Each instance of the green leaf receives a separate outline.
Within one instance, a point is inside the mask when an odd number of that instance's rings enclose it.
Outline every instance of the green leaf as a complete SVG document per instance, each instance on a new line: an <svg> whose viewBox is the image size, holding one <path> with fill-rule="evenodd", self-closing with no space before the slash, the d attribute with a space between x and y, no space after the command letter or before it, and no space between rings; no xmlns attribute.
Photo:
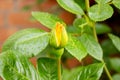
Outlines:
<svg viewBox="0 0 120 80"><path fill-rule="evenodd" d="M83 44L87 50L87 51L89 54L90 55L96 59L98 60L102 60L103 54L102 50L99 44L100 43L97 43L93 37L89 35L85 34L83 34L80 38L80 40Z"/></svg>
<svg viewBox="0 0 120 80"><path fill-rule="evenodd" d="M120 51L120 38L112 34L108 34L113 43L118 50Z"/></svg>
<svg viewBox="0 0 120 80"><path fill-rule="evenodd" d="M119 80L120 78L120 74L116 74L112 76L113 80Z"/></svg>
<svg viewBox="0 0 120 80"><path fill-rule="evenodd" d="M103 21L109 18L113 15L113 9L110 5L106 4L95 4L97 5L93 5L92 8L91 6L88 12L90 18L94 21Z"/></svg>
<svg viewBox="0 0 120 80"><path fill-rule="evenodd" d="M83 15L84 13L81 7L73 0L57 0L58 4L66 10L74 14L79 14Z"/></svg>
<svg viewBox="0 0 120 80"><path fill-rule="evenodd" d="M10 50L8 49L16 50L21 53L27 56L28 57L36 56L37 55L46 48L49 42L49 37L47 32L44 32L38 29L24 29L26 30L22 30L14 34L6 40L5 44L3 46L3 51Z"/></svg>
<svg viewBox="0 0 120 80"><path fill-rule="evenodd" d="M71 36L69 36L69 40L68 43L65 48L66 48L67 51L73 56L79 60L82 60L85 56L86 58L87 52L85 48L81 42L75 37Z"/></svg>
<svg viewBox="0 0 120 80"><path fill-rule="evenodd" d="M102 41L101 44L102 49L104 53L104 56L109 56L111 54L118 53L118 51L114 45L113 45L111 40L109 39Z"/></svg>
<svg viewBox="0 0 120 80"><path fill-rule="evenodd" d="M82 34L83 33L87 33L93 35L93 32L90 26L88 26L88 24L84 18L78 18L74 20L73 25L75 27L80 31L78 32Z"/></svg>
<svg viewBox="0 0 120 80"><path fill-rule="evenodd" d="M22 55L19 53L15 51L10 51L12 50L4 52L1 54L0 55L0 76L5 80L41 80L40 77L37 72L33 66L32 64L31 66L31 64L28 59L29 58L27 58L23 55Z"/></svg>
<svg viewBox="0 0 120 80"><path fill-rule="evenodd" d="M118 72L120 72L120 58L111 58L110 61L112 68Z"/></svg>
<svg viewBox="0 0 120 80"><path fill-rule="evenodd" d="M75 34L80 34L80 29L74 26L69 26L67 27L66 28L68 33Z"/></svg>
<svg viewBox="0 0 120 80"><path fill-rule="evenodd" d="M104 4L110 2L112 0L94 0L99 4Z"/></svg>
<svg viewBox="0 0 120 80"><path fill-rule="evenodd" d="M85 19L83 18L76 18L73 23L73 24L75 27L79 27L79 26L84 24L87 23Z"/></svg>
<svg viewBox="0 0 120 80"><path fill-rule="evenodd" d="M28 28L30 29L25 29L17 32L8 38L5 42L3 46L2 51L5 51L11 49L11 48L18 39L25 35L33 33L43 33L44 31L38 29L32 28Z"/></svg>
<svg viewBox="0 0 120 80"><path fill-rule="evenodd" d="M85 4L85 0L73 0L80 6L81 6L81 7L84 11L86 8Z"/></svg>
<svg viewBox="0 0 120 80"><path fill-rule="evenodd" d="M69 80L70 72L69 70L65 69L63 69L62 80Z"/></svg>
<svg viewBox="0 0 120 80"><path fill-rule="evenodd" d="M74 69L70 72L68 73L69 75L69 77L64 77L67 78L62 80L99 80L100 77L103 71L103 64L101 63L95 63L97 64L93 64L88 66L81 67Z"/></svg>
<svg viewBox="0 0 120 80"><path fill-rule="evenodd" d="M119 9L120 9L120 0L112 0L113 5Z"/></svg>
<svg viewBox="0 0 120 80"><path fill-rule="evenodd" d="M97 23L96 26L96 30L97 34L102 34L106 33L111 32L111 28L107 25L105 24Z"/></svg>
<svg viewBox="0 0 120 80"><path fill-rule="evenodd" d="M56 23L59 22L63 24L66 24L62 21L63 20L54 15L48 13L42 12L32 12L32 16L38 21L45 26L51 29L55 27Z"/></svg>
<svg viewBox="0 0 120 80"><path fill-rule="evenodd" d="M39 58L37 61L38 66L37 64L37 66L40 76L42 79L40 80L58 80L58 77L57 72L58 74L57 69L57 61L55 59L47 58Z"/></svg>

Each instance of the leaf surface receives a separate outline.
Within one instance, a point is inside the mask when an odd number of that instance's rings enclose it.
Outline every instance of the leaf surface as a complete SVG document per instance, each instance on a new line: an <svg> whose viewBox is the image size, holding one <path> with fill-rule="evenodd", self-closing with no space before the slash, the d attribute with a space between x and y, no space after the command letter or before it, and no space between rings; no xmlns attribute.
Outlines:
<svg viewBox="0 0 120 80"><path fill-rule="evenodd" d="M63 8L68 11L74 14L79 14L83 15L84 13L81 7L73 0L57 0L58 4Z"/></svg>
<svg viewBox="0 0 120 80"><path fill-rule="evenodd" d="M97 23L96 26L96 30L97 34L102 34L106 33L111 32L111 28L107 25L105 24Z"/></svg>
<svg viewBox="0 0 120 80"><path fill-rule="evenodd" d="M113 80L119 80L120 78L120 74L116 74L112 76Z"/></svg>
<svg viewBox="0 0 120 80"><path fill-rule="evenodd" d="M83 18L78 18L74 20L73 25L75 27L80 31L78 32L82 34L83 33L87 33L93 35L93 32L90 26L89 26L87 21Z"/></svg>
<svg viewBox="0 0 120 80"><path fill-rule="evenodd" d="M24 29L26 30L22 30L12 35L12 36L8 38L3 46L3 51L10 50L8 49L16 50L21 53L27 56L28 57L36 56L37 55L47 47L49 40L49 36L47 32L42 31L38 29Z"/></svg>
<svg viewBox="0 0 120 80"><path fill-rule="evenodd" d="M63 24L66 24L61 20L63 19L61 19L56 16L55 15L43 12L32 12L32 16L38 21L45 26L51 29L53 29L56 25L57 22L59 22Z"/></svg>
<svg viewBox="0 0 120 80"><path fill-rule="evenodd" d="M113 43L118 50L120 51L120 38L112 34L108 34Z"/></svg>
<svg viewBox="0 0 120 80"><path fill-rule="evenodd" d="M100 77L103 71L103 64L101 63L95 63L97 64L92 64L88 66L81 67L74 69L70 72L70 71L66 73L68 73L67 77L63 77L66 78L62 80L99 80Z"/></svg>
<svg viewBox="0 0 120 80"><path fill-rule="evenodd" d="M87 52L85 48L81 42L75 37L71 36L69 36L69 39L68 43L65 48L70 54L79 60L82 60L85 56L86 58Z"/></svg>
<svg viewBox="0 0 120 80"><path fill-rule="evenodd" d="M112 0L113 5L119 9L120 9L120 0Z"/></svg>
<svg viewBox="0 0 120 80"><path fill-rule="evenodd" d="M40 75L42 79L40 80L58 80L57 71L57 61L55 59L45 58L39 58L37 61L37 65L38 63L37 67Z"/></svg>
<svg viewBox="0 0 120 80"><path fill-rule="evenodd" d="M110 5L106 4L95 4L97 5L93 5L92 8L91 6L88 12L90 18L94 21L103 21L109 18L113 15L113 9Z"/></svg>
<svg viewBox="0 0 120 80"><path fill-rule="evenodd" d="M120 72L120 58L111 58L110 61L112 67L115 71Z"/></svg>
<svg viewBox="0 0 120 80"><path fill-rule="evenodd" d="M98 60L102 60L103 54L102 48L100 47L99 43L96 42L94 38L94 37L91 36L87 34L83 34L80 38L80 40L83 44L87 50L87 51L89 54L90 55L96 59Z"/></svg>
<svg viewBox="0 0 120 80"><path fill-rule="evenodd" d="M110 2L112 0L94 0L99 4L104 4Z"/></svg>
<svg viewBox="0 0 120 80"><path fill-rule="evenodd" d="M113 45L111 40L109 39L105 39L107 40L104 40L101 44L102 49L104 54L104 56L109 56L110 54L119 53L119 52L114 45Z"/></svg>
<svg viewBox="0 0 120 80"><path fill-rule="evenodd" d="M40 77L37 72L33 66L29 61L28 58L27 58L23 55L22 55L19 53L15 51L14 52L10 50L5 52L4 52L0 54L0 76L5 80L41 80Z"/></svg>

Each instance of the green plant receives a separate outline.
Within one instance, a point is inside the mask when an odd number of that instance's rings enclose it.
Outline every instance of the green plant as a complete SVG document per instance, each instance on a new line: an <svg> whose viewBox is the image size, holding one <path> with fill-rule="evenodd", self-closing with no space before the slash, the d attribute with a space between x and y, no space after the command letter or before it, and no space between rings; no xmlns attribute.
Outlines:
<svg viewBox="0 0 120 80"><path fill-rule="evenodd" d="M81 6L76 3L80 3L79 0L57 0L58 4L64 8L66 10L78 16L73 23L73 27L66 27L66 25L61 19L54 15L48 13L40 12L33 12L32 14L34 18L42 24L52 30L50 32L46 32L42 30L33 28L20 31L16 33L10 37L8 39L4 44L2 50L2 54L0 54L0 76L5 80L96 80L100 79L102 73L104 68L108 76L109 80L113 80L109 72L103 59L103 52L101 47L98 41L98 40L96 31L97 25L99 29L99 26L103 25L102 31L97 33L99 34L111 31L110 30L106 25L102 24L98 24L96 25L97 22L106 20L107 19L111 17L113 13L113 10L110 4L114 4L116 7L120 9L120 5L119 7L120 1L118 0L94 0L98 3L90 7L89 2L89 0L81 0L86 4ZM96 62L98 63L91 64L87 66L80 66L70 71L66 69L62 68L61 70L61 60L62 54L65 54L64 50L66 50L73 56L80 61L88 55L88 54L98 61ZM116 48L120 51L120 38L112 34L109 34L109 36ZM35 69L33 66L29 61L30 58L36 56L37 58L37 66ZM111 59L111 63L112 63L114 68L119 71L119 64L116 68L114 65L114 61L118 61L120 59ZM117 76L118 77L120 76L116 74L113 78ZM83 10L84 6L87 8ZM72 28L72 33L70 28ZM78 17L81 16L80 18Z"/></svg>

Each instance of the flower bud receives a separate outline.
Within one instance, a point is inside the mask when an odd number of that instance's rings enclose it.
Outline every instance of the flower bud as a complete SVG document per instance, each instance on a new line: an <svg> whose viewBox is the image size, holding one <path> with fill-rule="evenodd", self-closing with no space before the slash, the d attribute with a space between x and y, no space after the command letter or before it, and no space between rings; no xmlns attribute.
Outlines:
<svg viewBox="0 0 120 80"><path fill-rule="evenodd" d="M55 26L55 27L51 32L50 44L52 47L59 48L64 48L67 43L68 39L67 33L65 27L62 25L64 24L62 24L58 22L57 22Z"/></svg>

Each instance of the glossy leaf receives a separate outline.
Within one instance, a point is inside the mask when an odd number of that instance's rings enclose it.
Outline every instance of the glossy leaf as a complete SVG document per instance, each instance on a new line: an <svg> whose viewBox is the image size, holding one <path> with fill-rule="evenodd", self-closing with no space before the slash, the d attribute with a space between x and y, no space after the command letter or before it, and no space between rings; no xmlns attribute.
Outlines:
<svg viewBox="0 0 120 80"><path fill-rule="evenodd" d="M75 37L71 36L69 36L69 39L68 43L65 48L66 48L66 49L69 53L80 61L81 60L85 57L86 57L87 53L86 49L85 48L81 42Z"/></svg>
<svg viewBox="0 0 120 80"><path fill-rule="evenodd" d="M111 32L111 29L108 25L104 24L97 23L96 26L96 30L97 34L102 34L106 33Z"/></svg>
<svg viewBox="0 0 120 80"><path fill-rule="evenodd" d="M113 9L110 5L106 4L95 4L97 5L93 5L92 8L91 6L88 13L90 18L94 21L103 21L109 18L113 15Z"/></svg>
<svg viewBox="0 0 120 80"><path fill-rule="evenodd" d="M3 46L3 51L10 50L8 49L16 50L21 53L27 56L28 57L36 56L37 55L43 50L47 47L49 41L49 37L47 32L44 32L40 30L36 29L26 29L21 31L20 31L14 34L6 40L5 44Z"/></svg>
<svg viewBox="0 0 120 80"><path fill-rule="evenodd" d="M120 58L111 58L110 61L112 68L118 72L120 72Z"/></svg>
<svg viewBox="0 0 120 80"><path fill-rule="evenodd" d="M113 5L119 9L120 9L120 0L112 0Z"/></svg>
<svg viewBox="0 0 120 80"><path fill-rule="evenodd" d="M57 71L57 61L55 59L45 58L39 58L37 61L38 66L37 64L37 66L40 76L42 79L40 80L58 80Z"/></svg>
<svg viewBox="0 0 120 80"><path fill-rule="evenodd" d="M99 44L99 43L96 42L94 38L94 37L91 36L86 34L83 34L80 38L80 40L83 44L87 50L87 51L89 54L90 55L96 59L98 60L102 60L103 54L102 50Z"/></svg>
<svg viewBox="0 0 120 80"><path fill-rule="evenodd" d="M95 0L96 2L100 4L104 4L110 2L112 0Z"/></svg>
<svg viewBox="0 0 120 80"><path fill-rule="evenodd" d="M100 77L103 71L103 64L102 63L96 63L96 64L93 64L88 66L80 67L72 70L71 72L68 72L68 75L67 75L68 77L65 77L65 79L62 80L99 80ZM69 76L68 75L69 75Z"/></svg>
<svg viewBox="0 0 120 80"><path fill-rule="evenodd" d="M63 24L66 24L61 20L63 19L61 19L56 16L55 15L43 12L32 12L32 16L38 21L45 26L51 29L53 29L55 26L57 22L59 22Z"/></svg>
<svg viewBox="0 0 120 80"><path fill-rule="evenodd" d="M109 34L109 36L116 48L120 51L120 38L112 34Z"/></svg>
<svg viewBox="0 0 120 80"><path fill-rule="evenodd" d="M120 74L116 74L112 76L113 80L119 80L120 78Z"/></svg>
<svg viewBox="0 0 120 80"><path fill-rule="evenodd" d="M27 58L23 55L22 55L19 53L15 51L14 52L10 50L11 51L2 52L4 53L0 54L0 75L3 79L4 80L41 80L40 77L37 72L33 66L32 64L31 66L31 64L28 59L29 58Z"/></svg>
<svg viewBox="0 0 120 80"><path fill-rule="evenodd" d="M84 13L81 7L73 0L57 0L58 4L66 10L74 14L79 14L83 15Z"/></svg>

